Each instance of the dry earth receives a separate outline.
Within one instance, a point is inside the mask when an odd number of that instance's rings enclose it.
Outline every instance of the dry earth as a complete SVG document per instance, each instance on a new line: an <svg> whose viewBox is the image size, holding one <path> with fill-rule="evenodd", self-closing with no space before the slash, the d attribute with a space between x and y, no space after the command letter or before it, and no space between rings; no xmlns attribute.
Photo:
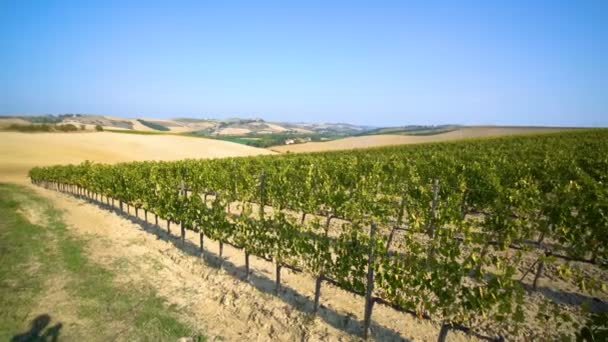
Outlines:
<svg viewBox="0 0 608 342"><path fill-rule="evenodd" d="M562 129L559 128L509 127L469 127L439 134L422 136L394 135L375 135L355 137L351 137L325 142L315 142L300 144L276 146L270 148L278 152L313 152L334 150L338 150L395 145L437 142L469 138L496 136L529 133L554 132Z"/></svg>
<svg viewBox="0 0 608 342"><path fill-rule="evenodd" d="M145 135L112 133L108 132L66 133L32 133L0 132L0 181L21 182L32 167L56 164L79 163L87 160L110 163L141 160L173 160L189 158L208 158L255 155L273 153L267 150L234 143L217 140L166 135Z"/></svg>

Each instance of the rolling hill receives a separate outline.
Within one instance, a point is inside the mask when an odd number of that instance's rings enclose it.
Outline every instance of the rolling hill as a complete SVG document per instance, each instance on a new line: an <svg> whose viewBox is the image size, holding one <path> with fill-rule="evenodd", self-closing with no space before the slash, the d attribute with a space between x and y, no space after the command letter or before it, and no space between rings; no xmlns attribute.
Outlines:
<svg viewBox="0 0 608 342"><path fill-rule="evenodd" d="M313 152L335 150L340 150L394 145L436 142L453 140L471 138L517 134L549 132L562 130L565 128L531 127L508 127L478 126L476 127L461 127L436 134L417 134L413 135L395 134L376 134L350 137L324 142L312 142L301 144L295 144L275 146L271 147L271 150L279 152Z"/></svg>
<svg viewBox="0 0 608 342"><path fill-rule="evenodd" d="M206 136L232 136L282 133L280 134L337 134L342 136L360 134L372 127L355 125L344 123L301 123L271 122L260 119L249 119L241 118L219 119L182 118L168 119L144 118L126 118L103 115L73 114L63 114L61 115L17 115L0 117L0 129L13 123L24 124L73 124L77 126L85 125L86 129L94 129L95 125L100 125L106 130L129 130L149 132L194 133Z"/></svg>
<svg viewBox="0 0 608 342"><path fill-rule="evenodd" d="M166 135L117 134L109 132L59 133L34 133L0 132L0 181L14 181L23 182L29 169L36 166L71 163L80 163L86 160L110 163L126 161L149 160L175 160L189 158L209 158L256 155L273 153L271 151L219 140Z"/></svg>

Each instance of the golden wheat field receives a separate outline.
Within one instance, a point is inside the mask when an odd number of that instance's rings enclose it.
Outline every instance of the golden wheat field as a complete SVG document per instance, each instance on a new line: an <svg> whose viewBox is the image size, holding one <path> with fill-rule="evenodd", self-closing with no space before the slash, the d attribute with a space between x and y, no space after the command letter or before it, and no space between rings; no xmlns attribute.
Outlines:
<svg viewBox="0 0 608 342"><path fill-rule="evenodd" d="M218 140L199 138L184 137L172 135L146 135L103 132L69 133L32 133L0 132L0 182L9 181L24 181L29 169L35 166L72 163L79 163L86 160L111 163L126 161L159 160L175 160L189 158L210 158L269 154L274 152L266 150Z"/></svg>

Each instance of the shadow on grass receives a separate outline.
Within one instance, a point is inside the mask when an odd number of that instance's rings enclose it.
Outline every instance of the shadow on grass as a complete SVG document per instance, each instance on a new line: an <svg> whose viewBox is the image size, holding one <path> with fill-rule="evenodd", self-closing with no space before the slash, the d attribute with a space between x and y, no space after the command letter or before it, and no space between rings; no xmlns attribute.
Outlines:
<svg viewBox="0 0 608 342"><path fill-rule="evenodd" d="M30 329L26 332L16 335L11 338L11 342L35 342L58 341L61 330L63 326L60 322L54 325L47 328L47 327L51 322L51 317L47 314L43 314L38 316L32 320Z"/></svg>

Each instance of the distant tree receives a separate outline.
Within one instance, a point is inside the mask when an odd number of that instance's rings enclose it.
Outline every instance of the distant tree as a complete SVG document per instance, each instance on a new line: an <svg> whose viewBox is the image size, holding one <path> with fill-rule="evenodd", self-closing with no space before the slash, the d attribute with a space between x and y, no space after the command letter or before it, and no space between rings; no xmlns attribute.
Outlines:
<svg viewBox="0 0 608 342"><path fill-rule="evenodd" d="M6 128L7 130L23 132L49 132L53 129L50 125L44 124L29 124L25 125L19 124L13 124Z"/></svg>
<svg viewBox="0 0 608 342"><path fill-rule="evenodd" d="M102 126L98 124L98 125L95 126L95 130L99 132L103 131L104 130Z"/></svg>
<svg viewBox="0 0 608 342"><path fill-rule="evenodd" d="M65 132L76 131L78 130L78 127L72 124L65 124L63 125L56 125L55 128L57 130Z"/></svg>
<svg viewBox="0 0 608 342"><path fill-rule="evenodd" d="M81 124L80 127L81 130L85 130L86 128L87 127L83 124Z"/></svg>

